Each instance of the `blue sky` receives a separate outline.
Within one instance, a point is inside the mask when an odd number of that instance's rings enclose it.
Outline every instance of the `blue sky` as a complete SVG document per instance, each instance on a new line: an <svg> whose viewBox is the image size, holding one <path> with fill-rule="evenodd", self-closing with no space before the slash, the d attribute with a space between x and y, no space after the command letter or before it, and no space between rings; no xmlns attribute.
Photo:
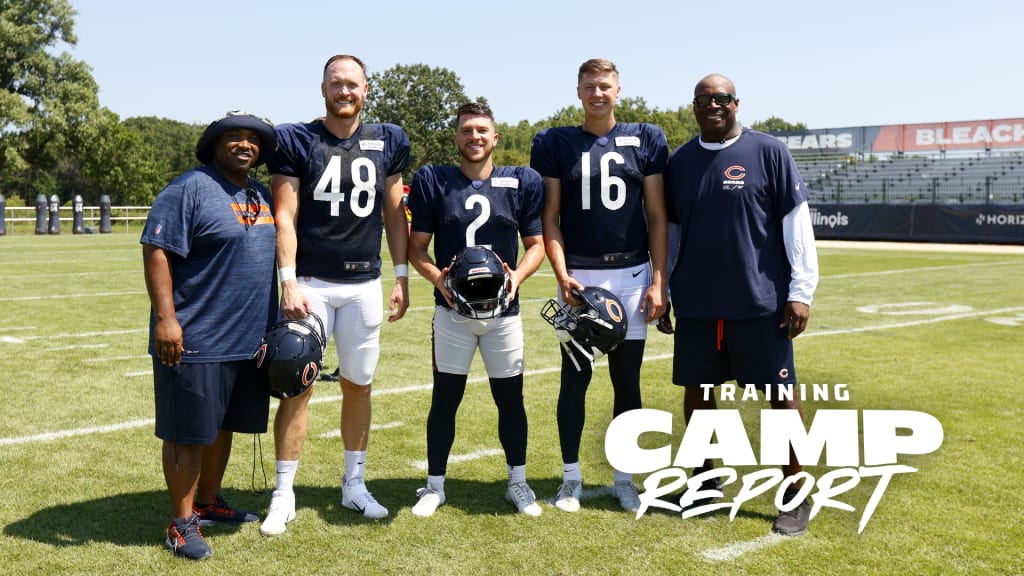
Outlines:
<svg viewBox="0 0 1024 576"><path fill-rule="evenodd" d="M398 64L423 63L447 68L460 76L469 97L486 96L500 121L539 120L575 103L576 69L586 58L605 57L617 62L623 96L643 96L650 106L672 110L689 102L694 84L707 73L720 72L734 79L741 102L738 118L745 124L775 116L815 128L1024 117L1024 74L1020 73L1024 42L1019 26L1024 19L1024 3L989 0L958 2L864 0L859 2L797 1L549 1L481 2L381 0L360 3L314 0L226 2L219 0L162 2L115 0L70 0L77 12L73 56L89 64L100 87L100 102L122 117L155 116L203 124L231 109L243 109L280 122L306 121L323 113L319 84L323 62L334 53L352 53L363 59L373 73Z"/></svg>

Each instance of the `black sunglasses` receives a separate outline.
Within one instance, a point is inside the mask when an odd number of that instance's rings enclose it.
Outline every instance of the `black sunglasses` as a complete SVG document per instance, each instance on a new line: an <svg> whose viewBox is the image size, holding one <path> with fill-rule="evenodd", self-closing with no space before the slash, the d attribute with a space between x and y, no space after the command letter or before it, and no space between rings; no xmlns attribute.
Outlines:
<svg viewBox="0 0 1024 576"><path fill-rule="evenodd" d="M713 100L717 105L722 107L727 106L735 100L735 96L730 93L717 93L713 94L702 94L695 96L694 101L695 104L700 107L708 107Z"/></svg>
<svg viewBox="0 0 1024 576"><path fill-rule="evenodd" d="M255 225L258 219L261 209L260 198L256 191L247 186L246 193L247 206L243 218L246 231L251 226Z"/></svg>

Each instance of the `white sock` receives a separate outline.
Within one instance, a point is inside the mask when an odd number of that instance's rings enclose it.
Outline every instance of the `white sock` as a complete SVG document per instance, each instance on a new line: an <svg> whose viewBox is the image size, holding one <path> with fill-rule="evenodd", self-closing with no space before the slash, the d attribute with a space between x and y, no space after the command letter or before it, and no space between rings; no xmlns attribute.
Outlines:
<svg viewBox="0 0 1024 576"><path fill-rule="evenodd" d="M614 482L616 483L624 481L632 481L632 474L628 474L615 469L614 476Z"/></svg>
<svg viewBox="0 0 1024 576"><path fill-rule="evenodd" d="M443 491L444 486L445 476L441 475L436 476L428 475L427 480L427 485L433 490L438 492Z"/></svg>
<svg viewBox="0 0 1024 576"><path fill-rule="evenodd" d="M276 467L276 490L293 491L294 480L297 472L298 461L287 461L277 460L275 465Z"/></svg>
<svg viewBox="0 0 1024 576"><path fill-rule="evenodd" d="M526 483L526 466L525 465L513 466L508 466L509 484L522 483Z"/></svg>
<svg viewBox="0 0 1024 576"><path fill-rule="evenodd" d="M580 467L578 462L573 463L563 463L563 482L574 481L582 482L582 477Z"/></svg>
<svg viewBox="0 0 1024 576"><path fill-rule="evenodd" d="M344 452L346 485L353 486L363 483L363 479L366 455L367 451L355 451L345 450Z"/></svg>

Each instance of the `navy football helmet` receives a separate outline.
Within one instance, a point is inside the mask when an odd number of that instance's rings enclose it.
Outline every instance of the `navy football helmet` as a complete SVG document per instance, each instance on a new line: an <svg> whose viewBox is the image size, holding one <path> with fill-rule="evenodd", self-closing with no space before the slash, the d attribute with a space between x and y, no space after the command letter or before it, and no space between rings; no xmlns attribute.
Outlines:
<svg viewBox="0 0 1024 576"><path fill-rule="evenodd" d="M257 369L265 372L269 385L269 394L277 398L291 398L301 395L314 385L322 367L322 358L327 339L323 324L317 315L311 313L307 318L295 320L284 320L276 324L266 333L259 348L254 356Z"/></svg>
<svg viewBox="0 0 1024 576"><path fill-rule="evenodd" d="M573 288L572 293L575 298L580 301L580 305L561 304L550 298L540 311L541 316L556 329L556 333L564 346L570 343L591 360L612 351L625 339L628 328L628 320L621 302L613 293L601 287L589 286L581 290Z"/></svg>
<svg viewBox="0 0 1024 576"><path fill-rule="evenodd" d="M463 316L475 319L491 319L499 316L508 309L510 302L511 279L504 269L502 260L491 250L482 246L471 246L462 249L452 258L445 280L445 285L453 297L456 311Z"/></svg>

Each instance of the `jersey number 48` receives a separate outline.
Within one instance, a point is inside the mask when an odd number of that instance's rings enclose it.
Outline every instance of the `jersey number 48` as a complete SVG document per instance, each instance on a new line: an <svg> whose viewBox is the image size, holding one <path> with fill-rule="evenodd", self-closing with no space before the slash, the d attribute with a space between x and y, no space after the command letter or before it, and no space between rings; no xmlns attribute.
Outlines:
<svg viewBox="0 0 1024 576"><path fill-rule="evenodd" d="M355 216L362 218L369 216L372 212L375 204L376 186L376 168L373 162L367 158L356 158L350 165L351 177L349 181L353 184L348 203L351 211ZM331 216L339 216L340 204L346 201L346 192L341 189L343 184L341 157L333 156L318 181L313 194L314 200L331 202Z"/></svg>

